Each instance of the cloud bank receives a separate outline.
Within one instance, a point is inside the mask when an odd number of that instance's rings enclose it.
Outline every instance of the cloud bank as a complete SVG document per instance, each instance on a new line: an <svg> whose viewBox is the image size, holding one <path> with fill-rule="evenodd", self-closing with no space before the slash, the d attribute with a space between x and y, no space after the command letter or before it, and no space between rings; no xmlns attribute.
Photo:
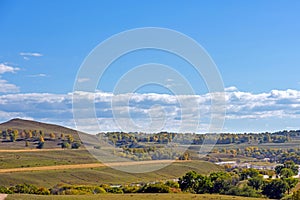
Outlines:
<svg viewBox="0 0 300 200"><path fill-rule="evenodd" d="M121 131L119 124L125 122L132 121L139 127L148 127L160 123L161 130L176 131L181 125L182 118L190 119L185 125L186 132L189 132L189 123L191 126L195 123L194 118L200 114L200 120L198 132L207 132L210 118L211 100L210 94L196 95L181 95L177 96L165 94L128 94L114 95L111 93L99 92L93 93L81 92L77 92L77 95L81 95L83 101L93 101L99 125L96 127L89 124L91 113L83 106L79 108L86 123L83 129L93 133L101 131ZM285 91L281 90L273 90L269 92L256 94L248 92L243 92L234 87L226 88L226 106L227 110L225 127L225 131L244 131L239 127L239 123L255 123L264 122L268 123L268 127L282 125L282 129L289 127L298 127L297 122L300 118L300 91L290 89ZM5 121L13 117L23 117L48 122L52 122L71 127L76 127L73 120L72 101L72 93L64 94L36 93L19 94L6 94L0 96L0 121ZM290 124L278 124L278 122L289 119ZM130 116L125 114L129 110ZM185 102L183 107L180 102ZM162 125L161 119L165 119ZM112 99L114 103L112 108ZM134 130L125 130L128 131L136 131ZM117 121L115 118L117 113ZM263 130L264 127L259 127Z"/></svg>

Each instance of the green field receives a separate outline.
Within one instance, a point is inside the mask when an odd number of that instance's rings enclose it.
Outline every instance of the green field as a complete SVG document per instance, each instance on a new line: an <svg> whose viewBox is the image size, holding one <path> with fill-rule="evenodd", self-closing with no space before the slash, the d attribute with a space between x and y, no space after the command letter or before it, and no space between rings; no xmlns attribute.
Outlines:
<svg viewBox="0 0 300 200"><path fill-rule="evenodd" d="M119 199L126 200L161 200L159 199L166 200L188 200L192 199L197 200L261 200L265 198L252 198L235 196L217 195L213 195L205 194L201 195L191 194L113 194L91 195L76 195L78 196L72 195L49 196L27 195L21 195L13 194L15 195L10 195L5 199L8 200L100 200L98 199L105 200L121 200Z"/></svg>
<svg viewBox="0 0 300 200"><path fill-rule="evenodd" d="M65 149L67 150L55 151L40 151L34 152L1 152L0 157L0 169L9 168L31 167L60 165L71 164L94 163L99 162L86 150L77 150Z"/></svg>
<svg viewBox="0 0 300 200"><path fill-rule="evenodd" d="M89 185L98 185L103 183L108 184L127 184L139 182L145 182L165 180L171 179L178 178L184 174L189 171L194 170L202 174L207 174L214 171L219 171L224 169L210 162L198 161L192 161L190 162L178 163L174 163L168 166L157 171L146 173L128 173L112 169L113 168L106 167L83 169L56 170L40 171L25 172L3 173L1 174L0 185L10 186L22 183L27 183L36 185L40 187L52 187L57 184L61 183L63 184L82 185L80 184Z"/></svg>

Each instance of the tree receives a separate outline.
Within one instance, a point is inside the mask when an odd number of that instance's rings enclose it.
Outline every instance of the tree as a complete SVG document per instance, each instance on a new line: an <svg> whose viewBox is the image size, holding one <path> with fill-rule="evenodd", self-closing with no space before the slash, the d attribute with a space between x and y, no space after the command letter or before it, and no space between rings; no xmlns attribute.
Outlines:
<svg viewBox="0 0 300 200"><path fill-rule="evenodd" d="M15 142L16 141L16 137L18 137L14 134L16 133L11 132L13 133L10 133L9 137L10 135L10 140L11 142Z"/></svg>
<svg viewBox="0 0 300 200"><path fill-rule="evenodd" d="M196 193L196 191L198 187L198 182L196 181L198 177L198 175L195 171L191 171L187 173L182 177L178 179L180 180L178 182L182 191L188 191L186 192Z"/></svg>
<svg viewBox="0 0 300 200"><path fill-rule="evenodd" d="M197 180L198 183L197 184L196 193L199 194L210 193L213 187L213 183L209 177L201 175L198 175Z"/></svg>
<svg viewBox="0 0 300 200"><path fill-rule="evenodd" d="M247 184L257 190L261 189L264 183L263 177L261 176L256 176L258 177L251 178L249 179Z"/></svg>
<svg viewBox="0 0 300 200"><path fill-rule="evenodd" d="M296 175L298 174L298 168L295 164L294 161L290 160L291 161L285 161L284 166L284 168L288 168L292 170L295 176Z"/></svg>
<svg viewBox="0 0 300 200"><path fill-rule="evenodd" d="M72 135L68 134L70 135L67 135L67 140L69 144L73 143L74 139Z"/></svg>
<svg viewBox="0 0 300 200"><path fill-rule="evenodd" d="M216 193L226 194L224 193L229 190L232 186L235 186L238 182L239 181L239 177L236 175L232 175L228 173L224 172L213 172L215 173L211 173L209 177L210 177L211 181L213 182L213 186L211 192Z"/></svg>
<svg viewBox="0 0 300 200"><path fill-rule="evenodd" d="M292 170L293 169L287 168L283 168L280 172L280 177L283 178L288 178L293 176L294 174Z"/></svg>
<svg viewBox="0 0 300 200"><path fill-rule="evenodd" d="M262 190L263 190L262 193L263 194L270 198L275 199L279 199L283 197L285 192L287 191L288 187L287 183L284 181L280 179L275 179L265 183L265 184Z"/></svg>
<svg viewBox="0 0 300 200"><path fill-rule="evenodd" d="M7 134L8 135L6 130L3 130L2 133L2 138L5 139L7 138Z"/></svg>
<svg viewBox="0 0 300 200"><path fill-rule="evenodd" d="M50 133L49 137L52 139L55 139L56 135L54 133Z"/></svg>
<svg viewBox="0 0 300 200"><path fill-rule="evenodd" d="M61 147L64 148L70 148L70 144L67 142L63 142L62 144L61 142Z"/></svg>
<svg viewBox="0 0 300 200"><path fill-rule="evenodd" d="M31 130L27 131L25 131L25 138L28 139L32 138L32 134L33 135Z"/></svg>
<svg viewBox="0 0 300 200"><path fill-rule="evenodd" d="M19 132L16 128L14 131L13 129L13 134L14 134L17 139L19 135Z"/></svg>
<svg viewBox="0 0 300 200"><path fill-rule="evenodd" d="M42 149L44 146L44 142L39 142L37 147L38 149Z"/></svg>
<svg viewBox="0 0 300 200"><path fill-rule="evenodd" d="M39 137L39 142L43 142L44 144L44 137L42 136Z"/></svg>
<svg viewBox="0 0 300 200"><path fill-rule="evenodd" d="M241 176L241 180L245 180L249 178L249 177L252 178L257 177L259 174L258 170L251 168L247 169L243 169L240 176Z"/></svg>
<svg viewBox="0 0 300 200"><path fill-rule="evenodd" d="M290 178L285 178L284 180L287 184L288 187L287 188L288 194L290 194L290 190L296 186L299 180L295 178L289 177Z"/></svg>
<svg viewBox="0 0 300 200"><path fill-rule="evenodd" d="M71 148L74 149L78 149L81 145L81 143L79 142L74 142L73 144L72 142Z"/></svg>
<svg viewBox="0 0 300 200"><path fill-rule="evenodd" d="M282 176L283 178L287 178L298 174L298 168L293 161L284 161L286 162L282 165L279 165L275 167L276 174Z"/></svg>

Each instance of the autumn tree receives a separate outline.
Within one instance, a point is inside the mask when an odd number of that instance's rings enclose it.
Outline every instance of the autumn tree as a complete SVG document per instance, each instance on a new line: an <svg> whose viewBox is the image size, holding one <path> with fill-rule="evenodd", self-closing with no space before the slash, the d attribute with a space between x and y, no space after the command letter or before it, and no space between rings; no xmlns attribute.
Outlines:
<svg viewBox="0 0 300 200"><path fill-rule="evenodd" d="M55 139L56 135L54 133L50 133L49 135L50 139L53 139L51 140Z"/></svg>

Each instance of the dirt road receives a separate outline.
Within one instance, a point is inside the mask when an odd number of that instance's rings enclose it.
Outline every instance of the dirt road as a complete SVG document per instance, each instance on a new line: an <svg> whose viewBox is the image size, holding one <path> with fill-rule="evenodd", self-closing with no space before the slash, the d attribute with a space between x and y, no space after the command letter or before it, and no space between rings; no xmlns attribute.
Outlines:
<svg viewBox="0 0 300 200"><path fill-rule="evenodd" d="M81 164L65 165L45 166L35 167L15 168L4 169L0 169L0 173L8 173L17 172L36 171L55 170L74 169L91 168L95 168L109 166L107 167L126 166L139 165L158 164L164 164L176 162L187 162L185 161L184 161L164 160L155 160L151 161L142 161L122 162L115 162L103 164L101 163L95 163Z"/></svg>

